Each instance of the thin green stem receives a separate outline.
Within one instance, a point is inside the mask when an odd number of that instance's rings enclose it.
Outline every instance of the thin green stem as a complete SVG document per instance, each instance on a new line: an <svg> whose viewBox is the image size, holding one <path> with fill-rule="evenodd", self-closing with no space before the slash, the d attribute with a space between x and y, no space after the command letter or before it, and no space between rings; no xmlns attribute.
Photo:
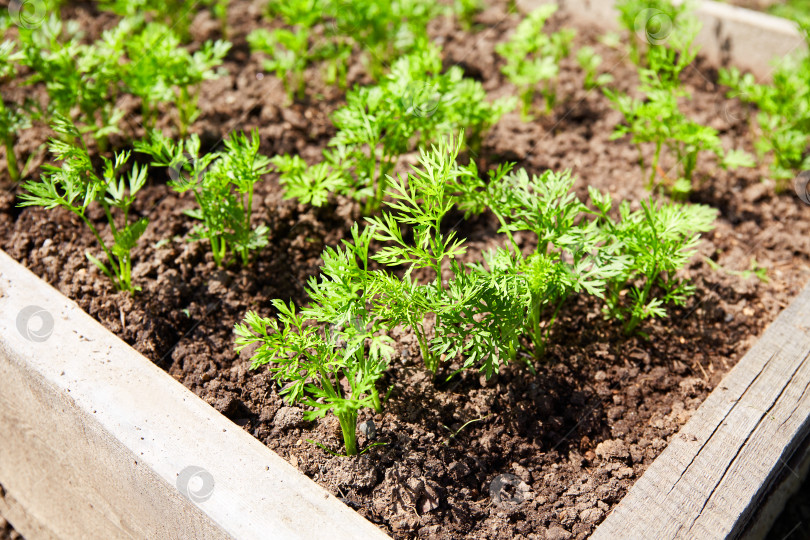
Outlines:
<svg viewBox="0 0 810 540"><path fill-rule="evenodd" d="M646 304L648 298L653 284L655 280L651 277L647 282L636 305L643 306ZM637 313L638 312L634 309L630 320L625 327L625 333L628 334L632 333L641 321L641 319ZM653 274L654 278L658 274Z"/></svg>
<svg viewBox="0 0 810 540"><path fill-rule="evenodd" d="M7 160L7 168L12 181L17 182L20 178L20 173L14 149L14 134L9 134L5 140L5 144Z"/></svg>
<svg viewBox="0 0 810 540"><path fill-rule="evenodd" d="M438 368L437 362L435 362L430 350L423 332L422 333L414 320L409 321L411 327L414 329L423 359L424 363L428 370L435 374Z"/></svg>
<svg viewBox="0 0 810 540"><path fill-rule="evenodd" d="M378 391L375 386L373 387L371 393L373 404L374 410L378 413L382 413L382 405Z"/></svg>
<svg viewBox="0 0 810 540"><path fill-rule="evenodd" d="M357 413L356 411L348 411L350 412L339 413L337 414L341 428L347 455L357 455L356 433Z"/></svg>
<svg viewBox="0 0 810 540"><path fill-rule="evenodd" d="M660 156L662 148L662 144L661 141L656 141L656 149L654 157L651 168L651 172L650 177L648 183L648 189L651 190L655 187L655 180L659 163Z"/></svg>
<svg viewBox="0 0 810 540"><path fill-rule="evenodd" d="M85 216L83 212L78 212L70 207L66 207L81 218L91 231L94 236L97 240L105 254L115 274L114 276L110 276L113 280L117 288L123 290L127 290L122 285L120 278L119 271L116 271L116 268L114 264L114 259L113 255L100 235L98 231L89 219Z"/></svg>

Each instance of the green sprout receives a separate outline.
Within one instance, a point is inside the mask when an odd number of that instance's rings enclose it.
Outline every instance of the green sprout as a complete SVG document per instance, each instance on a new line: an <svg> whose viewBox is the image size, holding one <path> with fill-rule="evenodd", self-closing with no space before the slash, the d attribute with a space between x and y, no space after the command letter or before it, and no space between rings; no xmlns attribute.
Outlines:
<svg viewBox="0 0 810 540"><path fill-rule="evenodd" d="M779 190L785 190L797 173L810 168L810 153L808 149L810 142L810 22L800 26L808 48L800 54L780 59L771 84L758 84L750 73L742 74L735 68L720 71L720 82L730 87L729 97L737 97L743 101L755 104L758 110L756 120L761 130L761 134L756 143L756 148L761 160L768 153L772 154L770 169Z"/></svg>
<svg viewBox="0 0 810 540"><path fill-rule="evenodd" d="M130 62L124 67L123 79L128 91L141 98L144 127L148 130L155 126L158 105L162 103L175 103L178 114L178 128L181 136L185 136L190 126L199 115L198 104L199 87L203 81L216 78L222 74L214 69L220 64L232 45L224 41L206 42L193 54L180 45L180 38L173 30L159 23L150 23L134 35L126 37L125 46Z"/></svg>
<svg viewBox="0 0 810 540"><path fill-rule="evenodd" d="M344 246L325 250L320 279L310 278L308 289L311 302L303 311L297 311L294 304L274 299L273 306L278 313L277 318L264 318L253 312L247 312L244 323L235 325L237 351L249 346L258 345L252 356L252 369L266 365L273 378L282 388L281 393L289 403L301 403L311 408L304 416L308 419L320 418L329 413L334 414L340 423L347 455L358 455L356 436L358 411L368 408L381 413L382 405L376 384L386 368L393 352L391 338L384 334L382 321L366 308L373 295L368 278L369 252L373 231L367 227L361 234L356 224L352 230L352 241L344 241Z"/></svg>
<svg viewBox="0 0 810 540"><path fill-rule="evenodd" d="M689 119L680 110L679 99L689 95L680 82L680 74L695 58L698 50L692 45L697 31L695 26L688 32L676 32L670 38L667 46L651 46L646 54L649 67L639 67L640 91L643 97L637 98L605 88L604 92L614 106L623 116L623 122L617 125L611 138L616 139L629 135L639 151L639 163L643 170L648 169L648 189L655 189L657 176L661 176L668 182L667 186L675 196L684 196L691 191L700 153L706 151L716 155L725 168L753 165L750 156L738 149L725 153L716 130ZM675 164L674 173L666 174L660 167L666 150ZM655 149L650 166L646 166L642 151L645 145L651 143Z"/></svg>
<svg viewBox="0 0 810 540"><path fill-rule="evenodd" d="M317 205L324 204L333 192L365 201L364 213L369 214L380 208L387 189L388 179L401 155L412 150L418 144L444 137L461 129L469 129L472 149L479 147L483 133L514 104L510 98L489 103L480 83L463 77L460 68L455 67L441 74L441 60L438 49L430 47L396 61L390 72L377 86L355 88L347 94L346 105L335 112L333 118L337 131L321 163L308 168L302 160L289 156L274 158L287 198L294 197L301 201Z"/></svg>
<svg viewBox="0 0 810 540"><path fill-rule="evenodd" d="M559 73L559 62L569 54L569 47L576 33L568 28L549 35L543 32L546 21L558 10L556 4L548 4L537 9L528 15L518 26L509 40L496 46L496 52L507 60L501 71L518 88L521 104L521 114L524 119L530 118L536 87L539 83L544 82L541 92L544 98L546 113L553 108L557 100L556 79Z"/></svg>
<svg viewBox="0 0 810 540"><path fill-rule="evenodd" d="M619 206L620 220L616 221L609 214L612 205L610 200L591 189L592 201L597 210L599 227L610 241L616 241L620 247L620 253L632 260L621 272L607 282L604 315L624 322L625 332L630 333L636 330L639 324L647 318L667 316L666 305L670 303L681 306L694 291L694 286L676 275L696 252L701 233L711 231L718 212L714 209L703 205L684 205L676 203L659 204L652 201L642 201L640 210L632 211L626 201Z"/></svg>
<svg viewBox="0 0 810 540"><path fill-rule="evenodd" d="M589 90L604 86L613 81L613 76L608 73L597 74L597 70L602 62L602 57L596 53L593 47L585 46L578 49L576 57L578 62L585 73L584 84L585 89Z"/></svg>
<svg viewBox="0 0 810 540"><path fill-rule="evenodd" d="M112 280L117 289L133 293L141 288L132 285L131 264L131 252L147 228L148 219L144 217L131 222L129 214L138 192L145 184L147 177L147 168L133 164L128 176L121 173L130 160L130 152L116 153L112 161L104 156L102 172L98 173L92 163L87 149L78 130L67 118L57 115L52 129L65 140L51 139L50 150L58 161L62 162L61 168L46 164L40 181L32 180L23 183L23 189L27 192L20 195L21 202L18 206L41 206L47 209L62 207L79 217L91 231L101 247L106 257L106 262L95 257L88 250L86 257ZM109 245L88 215L89 207L94 204L102 208L113 238L113 244ZM117 220L113 213L116 208L120 216Z"/></svg>
<svg viewBox="0 0 810 540"><path fill-rule="evenodd" d="M259 153L260 140L255 130L249 138L243 133L231 134L224 142L225 149L219 152L201 155L199 137L195 135L177 143L154 130L148 139L135 144L135 150L153 156L153 165L169 167L176 177L170 182L170 186L180 194L191 190L198 207L185 213L189 216L200 221L189 237L193 240L205 240L209 242L215 263L220 267L226 262L229 249L236 253L244 266L250 262L250 253L267 245L269 231L265 224L252 228L252 209L255 184L261 181L261 177L270 171L270 160Z"/></svg>

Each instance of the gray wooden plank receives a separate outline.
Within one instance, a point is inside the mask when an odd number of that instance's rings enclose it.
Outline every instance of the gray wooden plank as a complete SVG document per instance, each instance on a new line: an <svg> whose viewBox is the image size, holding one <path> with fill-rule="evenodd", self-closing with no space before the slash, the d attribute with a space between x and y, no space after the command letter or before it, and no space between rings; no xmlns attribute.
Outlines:
<svg viewBox="0 0 810 540"><path fill-rule="evenodd" d="M810 315L810 286L808 286L765 332L762 337L728 374L596 531L591 538L719 538L740 535L769 488L789 471L787 463L810 432Z"/></svg>

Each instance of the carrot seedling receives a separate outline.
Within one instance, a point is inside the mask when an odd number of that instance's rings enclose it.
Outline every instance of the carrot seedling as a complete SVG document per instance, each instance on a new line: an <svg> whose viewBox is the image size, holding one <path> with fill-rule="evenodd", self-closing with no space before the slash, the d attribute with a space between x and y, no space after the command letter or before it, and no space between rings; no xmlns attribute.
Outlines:
<svg viewBox="0 0 810 540"><path fill-rule="evenodd" d="M224 151L200 155L200 140L195 134L185 141L175 142L155 130L147 140L136 142L135 150L152 156L154 165L168 167L177 174L170 183L171 188L180 193L192 191L198 207L185 213L200 222L191 232L190 240L208 240L216 265L221 266L226 262L229 250L238 255L240 262L245 265L250 262L250 253L267 245L269 230L265 225L251 226L254 185L262 180L262 176L270 172L270 160L259 153L259 137L255 130L249 137L242 133L231 134L224 142Z"/></svg>
<svg viewBox="0 0 810 540"><path fill-rule="evenodd" d="M21 202L19 206L41 206L47 209L62 207L78 216L92 232L105 254L106 262L87 252L86 257L112 280L118 289L133 293L141 288L132 285L131 266L131 252L147 228L148 221L145 217L132 221L129 214L138 192L145 184L147 177L147 168L134 164L127 175L122 172L129 162L130 152L116 153L112 160L103 157L103 168L100 174L96 171L86 147L77 128L67 118L57 115L53 127L54 131L61 136L63 140L51 139L50 150L57 160L62 162L60 167L45 165L41 180L31 180L24 183L22 188L27 192L20 195ZM94 204L102 208L113 238L113 244L109 245L88 215L89 207ZM117 209L120 216L117 220L112 211Z"/></svg>
<svg viewBox="0 0 810 540"><path fill-rule="evenodd" d="M25 166L21 171L14 148L20 132L31 127L30 104L23 106L0 99L0 135L6 152L7 168L11 181L18 182L25 170ZM6 41L0 44L0 82L6 82L14 78L17 74L16 62L22 59L22 54L15 50L14 42Z"/></svg>
<svg viewBox="0 0 810 540"><path fill-rule="evenodd" d="M468 129L472 134L473 146L479 144L483 133L514 105L510 98L489 103L480 83L463 77L460 68L455 67L441 74L441 59L437 48L427 47L414 54L399 59L379 85L356 88L348 93L346 105L334 113L333 118L337 131L321 164L306 168L302 161L288 156L273 158L286 191L285 197L295 197L304 202L325 204L330 193L335 192L365 201L365 213L369 214L379 209L388 186L388 178L401 155L410 151L418 144L444 137L461 129Z"/></svg>
<svg viewBox="0 0 810 540"><path fill-rule="evenodd" d="M220 40L213 42L207 41L193 54L180 45L180 38L170 27L157 23L150 23L132 36L127 36L125 45L129 62L123 69L123 80L128 91L141 98L143 123L148 130L154 127L159 103L174 103L177 109L179 135L185 137L190 126L199 115L198 102L199 87L203 81L219 77L222 73L216 70L231 47L230 43Z"/></svg>
<svg viewBox="0 0 810 540"><path fill-rule="evenodd" d="M619 273L607 281L604 315L623 321L626 333L634 332L641 322L649 318L667 316L666 304L682 306L694 290L694 286L676 275L696 252L701 233L711 231L718 211L705 205L684 205L676 203L656 203L652 199L641 202L641 209L632 212L627 201L619 205L620 220L614 220L609 214L611 207L611 201L591 189L592 202L596 205L600 228L607 237L618 242L621 254L632 261Z"/></svg>
<svg viewBox="0 0 810 540"><path fill-rule="evenodd" d="M502 69L503 74L518 88L521 105L521 114L524 119L530 119L536 86L540 83L544 83L541 92L544 98L546 113L553 108L557 100L556 79L559 73L559 62L568 55L570 45L576 32L567 28L549 35L544 32L545 23L557 11L557 5L551 4L540 7L529 14L517 27L509 40L496 46L496 52L504 58L506 62Z"/></svg>
<svg viewBox="0 0 810 540"><path fill-rule="evenodd" d="M393 351L391 339L383 333L382 321L367 307L373 293L368 280L369 248L373 231L367 228L361 233L356 225L352 230L352 241L345 241L343 247L329 248L323 255L324 262L320 278L312 278L307 285L311 301L305 309L298 311L294 304L278 300L272 301L278 315L274 318L266 318L248 311L244 323L235 325L236 349L240 351L249 346L258 345L252 356L252 369L266 365L272 377L281 387L281 393L289 403L300 403L312 409L304 413L307 419L320 418L333 413L339 420L347 455L358 455L356 436L358 412L363 409L382 410L382 405L376 384L387 366Z"/></svg>
<svg viewBox="0 0 810 540"><path fill-rule="evenodd" d="M770 168L772 177L776 180L778 189L784 190L799 171L810 169L810 104L810 22L800 25L808 48L800 54L783 58L775 70L771 84L758 84L751 73L742 74L735 68L720 71L720 82L732 88L729 97L734 96L757 107L756 121L762 131L755 145L761 160L767 154L772 154Z"/></svg>
<svg viewBox="0 0 810 540"><path fill-rule="evenodd" d="M702 125L686 117L680 110L679 99L688 97L688 92L684 89L680 79L681 72L696 58L697 49L692 45L698 28L693 27L687 31L682 29L671 36L667 45L650 46L647 52L648 67L638 67L642 98L637 98L605 88L604 92L616 110L622 113L624 121L615 127L612 139L616 139L629 135L638 148L639 163L648 176L647 188L651 190L657 186L657 176L663 176L668 189L676 196L685 196L691 191L699 157L702 152L714 153L726 169L752 165L752 158L740 150L724 151L717 132L714 128ZM648 167L645 162L642 150L648 143L654 146L653 157ZM661 164L668 154L675 165L671 172L662 174Z"/></svg>

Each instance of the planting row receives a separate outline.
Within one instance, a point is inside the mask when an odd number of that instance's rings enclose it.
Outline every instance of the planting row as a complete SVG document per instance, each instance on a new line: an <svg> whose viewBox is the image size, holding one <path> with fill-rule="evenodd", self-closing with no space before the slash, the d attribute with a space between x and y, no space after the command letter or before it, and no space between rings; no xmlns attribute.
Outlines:
<svg viewBox="0 0 810 540"><path fill-rule="evenodd" d="M619 220L612 219L610 197L593 189L589 192L592 210L570 192L575 179L568 173L531 176L524 170L511 172L508 164L490 172L484 182L473 164L462 166L456 160L462 141L449 139L421 152L419 163L407 177L392 178L385 198L386 212L352 228L352 239L324 252L321 276L308 281L309 306L300 311L291 303L273 301L278 316L270 319L249 311L244 323L236 326L238 350L256 344L252 367L267 366L288 400L312 406L311 419L331 412L339 418L347 453L356 454L355 431L358 410L368 407L380 411L382 406L376 384L394 353L388 332L399 326L415 334L425 365L435 376L445 364L461 358L460 369L477 368L490 377L503 363L517 359L523 337L528 337L535 356L540 358L561 306L575 294L588 294L604 299L604 315L622 320L628 333L649 317L666 316L666 303L682 304L692 287L674 276L694 252L700 232L711 230L716 212L707 206L642 202L641 209L633 212L626 201L619 206ZM464 240L442 230L443 217L456 206L469 214L490 211L498 217L506 246L480 255L478 262L464 265L455 260L467 250ZM538 240L531 250L521 249L512 234L530 232Z"/></svg>

